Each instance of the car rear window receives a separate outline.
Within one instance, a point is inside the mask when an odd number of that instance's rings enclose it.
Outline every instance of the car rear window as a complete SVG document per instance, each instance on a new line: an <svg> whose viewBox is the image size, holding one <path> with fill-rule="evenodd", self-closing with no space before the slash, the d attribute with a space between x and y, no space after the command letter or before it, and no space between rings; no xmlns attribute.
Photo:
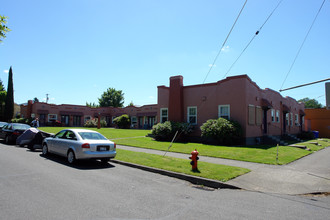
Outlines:
<svg viewBox="0 0 330 220"><path fill-rule="evenodd" d="M90 132L78 132L82 139L85 140L107 140L107 138L106 138L102 135L98 133Z"/></svg>
<svg viewBox="0 0 330 220"><path fill-rule="evenodd" d="M12 124L13 126L14 131L16 129L23 130L25 130L31 127L29 125L21 124Z"/></svg>

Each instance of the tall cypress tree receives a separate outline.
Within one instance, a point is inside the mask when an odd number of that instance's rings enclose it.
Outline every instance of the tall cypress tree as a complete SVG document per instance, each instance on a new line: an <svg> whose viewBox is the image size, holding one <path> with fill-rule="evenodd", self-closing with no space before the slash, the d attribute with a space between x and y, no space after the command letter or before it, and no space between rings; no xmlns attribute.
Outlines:
<svg viewBox="0 0 330 220"><path fill-rule="evenodd" d="M9 71L8 82L7 93L5 103L5 114L4 112L5 119L8 123L13 117L14 113L14 99L13 82L12 71L12 67L10 67Z"/></svg>

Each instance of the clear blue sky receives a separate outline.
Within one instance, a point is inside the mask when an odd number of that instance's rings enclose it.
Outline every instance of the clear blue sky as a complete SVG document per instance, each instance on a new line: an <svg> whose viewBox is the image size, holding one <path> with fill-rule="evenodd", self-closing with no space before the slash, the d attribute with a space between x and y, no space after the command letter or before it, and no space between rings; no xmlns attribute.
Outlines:
<svg viewBox="0 0 330 220"><path fill-rule="evenodd" d="M8 17L8 25L12 30L0 45L0 78L7 89L8 74L9 66L13 68L15 102L20 104L36 97L43 102L49 93L50 103L83 105L87 102L97 103L103 92L112 87L125 93L125 106L132 102L137 105L157 104L157 85L169 85L169 76L184 75L184 85L202 84L211 64L225 39L245 0L76 0L1 0L0 14ZM262 88L280 89L299 48L323 0L284 0L227 76L246 74ZM326 1L283 87L286 88L328 78L330 77L330 0ZM205 83L221 80L229 68L277 4L279 0L249 0L216 63ZM299 99L306 97L315 98L325 106L325 87L323 83L280 93L284 95Z"/></svg>

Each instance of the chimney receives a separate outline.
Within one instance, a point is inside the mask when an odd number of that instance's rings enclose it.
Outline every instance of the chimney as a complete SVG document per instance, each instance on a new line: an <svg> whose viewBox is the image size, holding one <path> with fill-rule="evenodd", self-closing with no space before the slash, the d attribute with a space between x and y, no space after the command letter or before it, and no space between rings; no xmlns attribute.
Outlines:
<svg viewBox="0 0 330 220"><path fill-rule="evenodd" d="M29 118L30 118L32 113L33 101L32 100L28 100L27 110L27 114L26 117Z"/></svg>
<svg viewBox="0 0 330 220"><path fill-rule="evenodd" d="M169 102L169 109L168 116L169 121L179 122L183 122L184 121L183 106L183 76L179 75L180 76L176 76L170 77L170 83Z"/></svg>

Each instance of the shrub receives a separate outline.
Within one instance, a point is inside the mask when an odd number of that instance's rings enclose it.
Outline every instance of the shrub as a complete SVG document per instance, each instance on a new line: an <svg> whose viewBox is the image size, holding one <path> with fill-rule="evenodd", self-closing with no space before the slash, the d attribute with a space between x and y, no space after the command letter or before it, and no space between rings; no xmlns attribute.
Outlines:
<svg viewBox="0 0 330 220"><path fill-rule="evenodd" d="M32 119L28 118L15 118L10 120L12 121L10 122L15 123L21 123L30 125L30 124L32 121Z"/></svg>
<svg viewBox="0 0 330 220"><path fill-rule="evenodd" d="M98 118L93 118L95 119L91 119L85 122L84 127L97 127L98 125ZM104 120L102 120L100 121L101 127L106 127L107 125L106 121Z"/></svg>
<svg viewBox="0 0 330 220"><path fill-rule="evenodd" d="M119 128L123 129L125 128L129 128L131 123L130 118L127 114L123 114L125 115L122 115L118 117L116 117L113 121L115 125Z"/></svg>
<svg viewBox="0 0 330 220"><path fill-rule="evenodd" d="M219 119L211 119L205 122L200 128L202 137L206 137L207 139L211 139L216 141L216 143L229 145L237 143L242 135L242 131L241 127L238 122L233 121L222 118L217 118Z"/></svg>
<svg viewBox="0 0 330 220"><path fill-rule="evenodd" d="M177 137L178 139L180 135L181 138L183 138L192 132L192 127L189 123L175 122L165 121L167 122L155 124L152 128L152 134L157 141L171 141L173 138L176 132L178 131L178 133Z"/></svg>
<svg viewBox="0 0 330 220"><path fill-rule="evenodd" d="M302 131L301 133L296 136L299 138L305 140L310 140L315 138L314 133L310 131Z"/></svg>

